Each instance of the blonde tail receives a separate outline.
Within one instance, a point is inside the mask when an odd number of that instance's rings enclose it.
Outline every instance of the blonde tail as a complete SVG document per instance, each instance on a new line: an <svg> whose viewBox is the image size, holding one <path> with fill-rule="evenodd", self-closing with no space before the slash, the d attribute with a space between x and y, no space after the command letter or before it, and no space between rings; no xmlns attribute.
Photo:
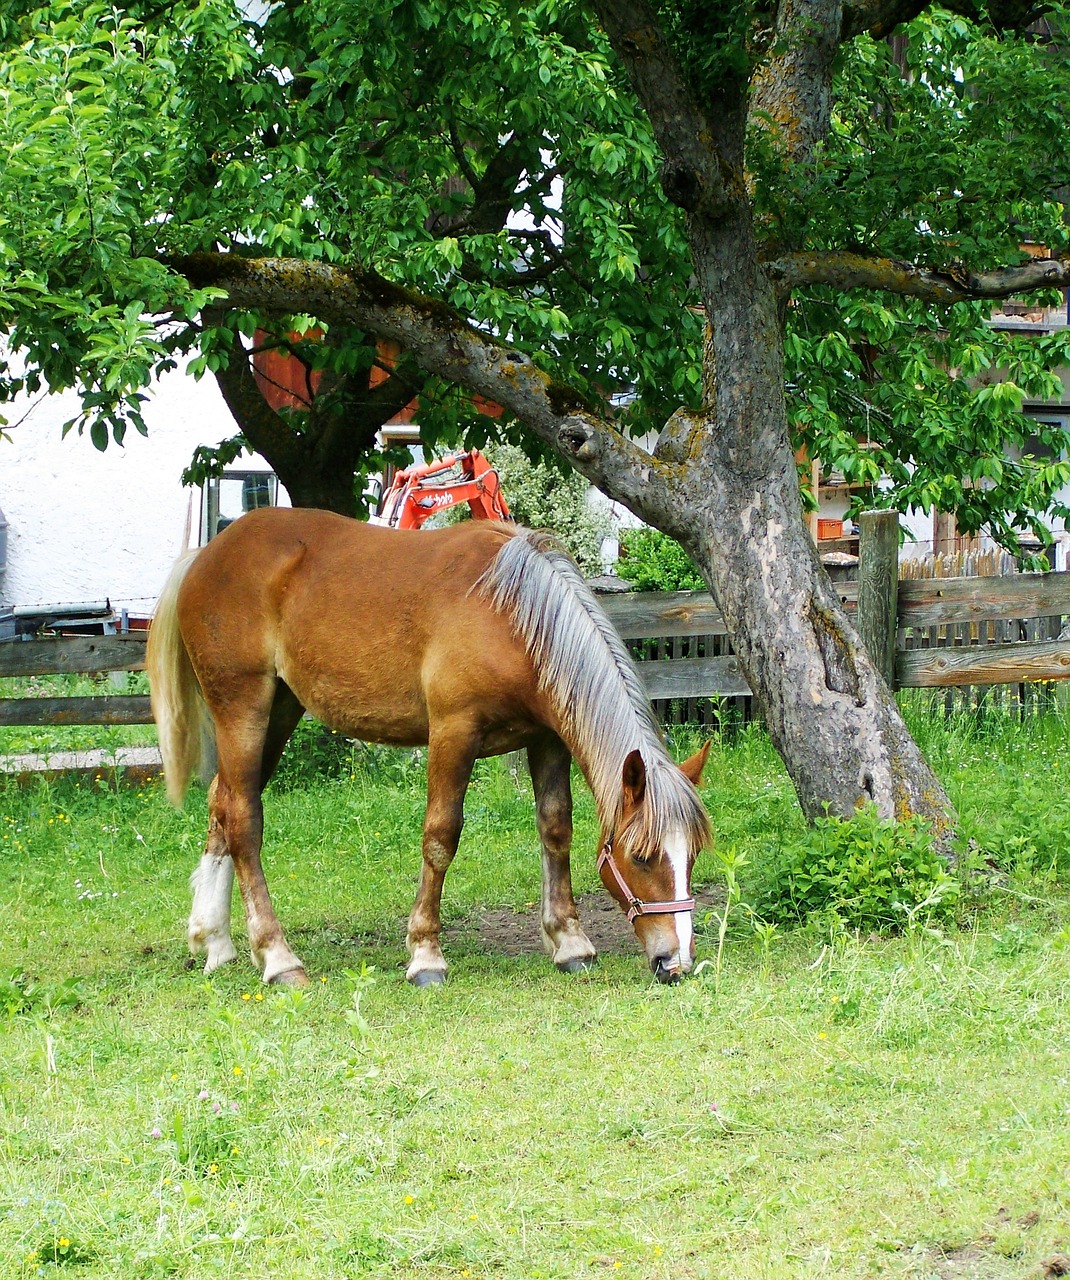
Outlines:
<svg viewBox="0 0 1070 1280"><path fill-rule="evenodd" d="M177 561L163 587L149 632L146 654L146 668L149 676L152 712L156 723L169 800L177 807L182 803L191 774L200 768L206 739L210 737L210 719L178 624L177 601L180 586L196 555L195 550Z"/></svg>

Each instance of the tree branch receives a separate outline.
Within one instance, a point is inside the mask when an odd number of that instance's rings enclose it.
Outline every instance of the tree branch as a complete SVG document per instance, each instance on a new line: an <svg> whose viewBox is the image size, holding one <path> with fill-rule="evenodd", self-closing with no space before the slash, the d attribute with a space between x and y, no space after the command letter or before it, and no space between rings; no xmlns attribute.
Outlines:
<svg viewBox="0 0 1070 1280"><path fill-rule="evenodd" d="M876 39L882 39L888 35L898 26L916 17L929 6L930 0L856 0L844 4L840 36L845 41L867 32Z"/></svg>
<svg viewBox="0 0 1070 1280"><path fill-rule="evenodd" d="M713 132L701 107L695 100L678 59L658 21L655 10L643 0L594 0L593 6L650 119L663 156L661 183L668 199L689 213L716 217L728 203Z"/></svg>
<svg viewBox="0 0 1070 1280"><path fill-rule="evenodd" d="M940 271L918 267L908 262L844 252L789 255L764 264L764 269L773 282L787 290L801 285L824 284L840 289L857 288L877 289L930 302L949 303L972 300L1005 298L1020 293L1029 293L1048 288L1064 288L1070 285L1070 260L1034 259L1019 266L1000 268L984 272L951 269Z"/></svg>
<svg viewBox="0 0 1070 1280"><path fill-rule="evenodd" d="M394 417L419 395L424 379L411 376L418 371L413 362L406 361L388 370L389 376L368 392L366 398L369 414L378 418L381 425Z"/></svg>
<svg viewBox="0 0 1070 1280"><path fill-rule="evenodd" d="M314 453L321 469L340 472L353 470L368 451L374 448L378 430L419 394L422 380L411 376L416 370L412 362L405 359L398 368L387 367L373 356L373 361L389 375L375 387L370 387L367 368L343 374L334 373L329 365L323 369L316 394L310 400L309 425L315 437ZM374 349L374 337L344 325L332 325L324 341L336 350L363 344Z"/></svg>
<svg viewBox="0 0 1070 1280"><path fill-rule="evenodd" d="M929 6L930 0L854 0L844 5L840 39L847 40L866 32L878 40L892 33L896 27L915 18ZM989 21L1000 31L1023 32L1050 7L1044 0L950 0L944 7L973 21Z"/></svg>
<svg viewBox="0 0 1070 1280"><path fill-rule="evenodd" d="M655 458L622 435L609 420L607 408L538 368L528 357L469 324L463 316L443 302L393 284L371 270L296 259L256 259L218 252L168 258L167 265L197 286L222 288L228 296L213 300L213 307L246 309L268 314L311 314L332 324L350 324L397 342L423 370L459 384L498 403L596 485L613 489L613 495L636 513L671 522L674 504L666 482L674 467Z"/></svg>
<svg viewBox="0 0 1070 1280"><path fill-rule="evenodd" d="M468 161L463 142L457 130L455 122L451 119L448 125L449 134L452 152L462 173L472 190L478 185L479 177Z"/></svg>
<svg viewBox="0 0 1070 1280"><path fill-rule="evenodd" d="M242 432L257 451L277 461L278 465L285 465L285 460L293 458L295 447L294 434L283 419L269 406L256 382L251 366L250 354L238 345L233 351L229 361L214 372L214 376L224 398Z"/></svg>

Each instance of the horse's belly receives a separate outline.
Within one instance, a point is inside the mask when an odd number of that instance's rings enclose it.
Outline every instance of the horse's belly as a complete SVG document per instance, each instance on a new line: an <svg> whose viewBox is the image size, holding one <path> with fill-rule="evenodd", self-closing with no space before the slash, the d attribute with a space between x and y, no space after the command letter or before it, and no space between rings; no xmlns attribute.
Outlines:
<svg viewBox="0 0 1070 1280"><path fill-rule="evenodd" d="M426 706L421 691L395 683L388 689L358 681L309 676L291 679L280 670L281 675L305 708L313 717L345 736L365 741L396 745L419 745L428 742L428 718Z"/></svg>
<svg viewBox="0 0 1070 1280"><path fill-rule="evenodd" d="M389 712L374 707L346 708L337 704L319 705L313 702L305 707L316 719L345 736L363 741L402 746L412 746L426 744L428 740L428 725L426 716L415 713L407 715L399 714L398 707L392 707Z"/></svg>

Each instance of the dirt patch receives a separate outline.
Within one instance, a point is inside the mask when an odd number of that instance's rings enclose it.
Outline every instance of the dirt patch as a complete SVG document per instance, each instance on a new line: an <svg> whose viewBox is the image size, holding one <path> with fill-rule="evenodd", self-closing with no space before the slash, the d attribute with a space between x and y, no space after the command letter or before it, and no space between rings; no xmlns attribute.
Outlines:
<svg viewBox="0 0 1070 1280"><path fill-rule="evenodd" d="M506 908L494 908L482 910L465 919L446 926L443 931L443 943L463 942L471 946L476 938L482 950L488 954L515 956L543 953L539 927L539 912L536 903L518 911ZM606 892L595 892L577 897L581 924L600 955L635 954L640 949L633 929L618 905ZM706 912L718 904L718 895L696 891L696 916L700 921Z"/></svg>
<svg viewBox="0 0 1070 1280"><path fill-rule="evenodd" d="M1022 1267L977 1247L968 1247L946 1252L932 1251L926 1255L927 1273L935 1280L1014 1280L1021 1275Z"/></svg>
<svg viewBox="0 0 1070 1280"><path fill-rule="evenodd" d="M979 1246L970 1246L952 1251L929 1251L925 1256L925 1274L936 1280L1054 1280L1058 1277L1070 1276L1070 1256L1056 1255L1028 1269L1023 1269L1023 1263L999 1255Z"/></svg>

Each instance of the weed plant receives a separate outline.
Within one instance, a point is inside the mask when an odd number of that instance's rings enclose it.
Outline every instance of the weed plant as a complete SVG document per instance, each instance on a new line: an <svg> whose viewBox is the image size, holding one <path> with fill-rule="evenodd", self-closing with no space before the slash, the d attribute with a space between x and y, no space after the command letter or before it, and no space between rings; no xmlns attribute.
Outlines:
<svg viewBox="0 0 1070 1280"><path fill-rule="evenodd" d="M951 918L959 896L959 885L936 850L928 826L914 819L898 823L882 819L872 805L845 820L831 815L818 818L810 829L771 853L757 895L756 914L777 924L805 922L812 916L828 915L848 929L884 931L904 926L920 911L928 918Z"/></svg>

